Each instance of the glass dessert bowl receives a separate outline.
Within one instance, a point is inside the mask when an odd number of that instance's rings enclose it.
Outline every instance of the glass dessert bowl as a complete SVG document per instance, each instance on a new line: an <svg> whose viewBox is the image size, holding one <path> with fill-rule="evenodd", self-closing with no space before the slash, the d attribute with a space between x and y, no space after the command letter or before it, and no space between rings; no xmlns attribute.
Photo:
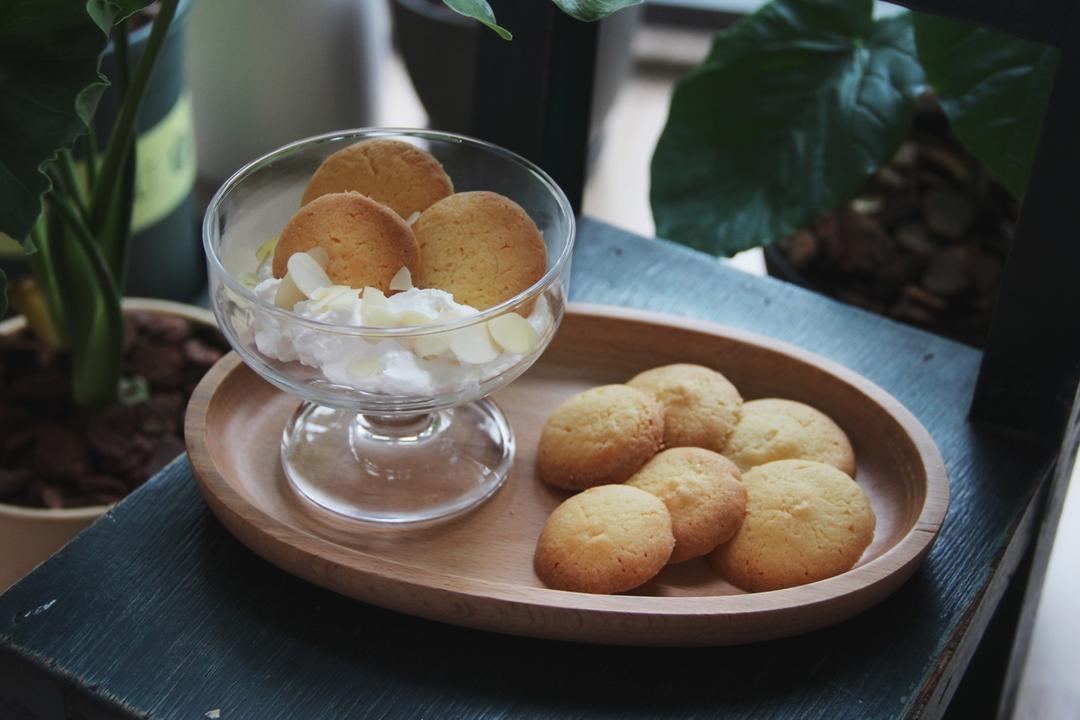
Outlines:
<svg viewBox="0 0 1080 720"><path fill-rule="evenodd" d="M490 144L457 135L424 130L364 129L322 135L292 143L242 168L223 185L210 202L203 227L213 311L227 339L246 364L271 383L303 400L282 431L281 460L290 485L303 500L339 518L371 523L398 524L436 520L464 512L488 499L506 480L515 453L514 434L500 408L485 397L529 369L551 341L563 316L574 236L574 215L563 193L547 174L521 157ZM520 205L540 230L547 250L547 267L539 281L505 301L481 311L463 304L443 290L413 287L407 271L396 274L390 292L333 284L325 274L326 257L315 250L290 256L285 278L272 278L269 267L275 239L298 209L306 184L328 155L358 142L379 138L405 141L437 157L458 191L496 191Z"/></svg>

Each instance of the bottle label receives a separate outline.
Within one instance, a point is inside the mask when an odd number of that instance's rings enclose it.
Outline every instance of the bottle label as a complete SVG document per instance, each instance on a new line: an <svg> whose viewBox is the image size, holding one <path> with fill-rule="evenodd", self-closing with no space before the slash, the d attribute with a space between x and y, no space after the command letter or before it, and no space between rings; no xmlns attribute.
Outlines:
<svg viewBox="0 0 1080 720"><path fill-rule="evenodd" d="M196 157L194 141L192 106L190 92L185 89L171 110L156 124L137 138L135 193L131 232L136 233L155 224L176 209L190 195L196 179Z"/></svg>

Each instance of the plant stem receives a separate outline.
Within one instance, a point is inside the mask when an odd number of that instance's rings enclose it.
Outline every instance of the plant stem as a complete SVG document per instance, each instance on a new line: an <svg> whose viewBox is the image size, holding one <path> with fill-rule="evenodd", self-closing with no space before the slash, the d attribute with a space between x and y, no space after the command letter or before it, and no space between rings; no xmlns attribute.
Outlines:
<svg viewBox="0 0 1080 720"><path fill-rule="evenodd" d="M95 234L104 227L108 217L112 193L115 189L134 131L136 115L158 54L165 40L170 23L175 14L179 0L161 0L160 10L154 21L145 47L122 104L111 134L90 205L90 230Z"/></svg>
<svg viewBox="0 0 1080 720"><path fill-rule="evenodd" d="M84 219L88 219L88 210L85 204L73 157L71 151L67 148L59 150L56 166L64 180L64 194L68 196L79 210L80 214Z"/></svg>
<svg viewBox="0 0 1080 720"><path fill-rule="evenodd" d="M53 196L53 203L65 225L71 230L90 262L91 268L109 303L114 304L119 308L120 296L113 278L105 261L91 233L68 198L61 196Z"/></svg>
<svg viewBox="0 0 1080 720"><path fill-rule="evenodd" d="M62 293L79 302L78 322L72 321L69 333L73 372L72 387L75 401L78 405L96 407L116 401L122 368L123 323L119 292L98 244L68 198L56 197L49 205L73 237L83 254L77 256L69 253L76 248L65 245L58 267L72 284L70 288L60 287Z"/></svg>
<svg viewBox="0 0 1080 720"><path fill-rule="evenodd" d="M134 133L130 133L119 181L115 183L110 194L103 227L96 230L95 235L104 249L105 258L110 268L117 286L122 289L126 286L126 270L127 264L126 251L133 204L134 185L133 176L135 159L134 142ZM121 22L114 27L113 45L116 57L115 87L118 94L117 103L122 105L128 94L130 79L129 43L127 22Z"/></svg>
<svg viewBox="0 0 1080 720"><path fill-rule="evenodd" d="M133 137L131 143L120 179L119 193L109 218L106 237L112 239L109 259L114 278L121 291L126 287L129 263L127 248L131 234L135 191L135 179L138 149Z"/></svg>
<svg viewBox="0 0 1080 720"><path fill-rule="evenodd" d="M118 102L123 102L127 95L130 83L129 41L126 21L117 24L114 28L113 44L117 62L116 86L118 93Z"/></svg>
<svg viewBox="0 0 1080 720"><path fill-rule="evenodd" d="M27 256L31 272L45 302L61 347L67 347L67 325L57 283L59 279L55 271L55 260L49 237L45 230L44 216L31 228L31 236L37 251Z"/></svg>
<svg viewBox="0 0 1080 720"><path fill-rule="evenodd" d="M86 157L87 179L87 196L92 197L94 187L96 183L96 176L98 152L96 129L95 125L91 121L86 138Z"/></svg>

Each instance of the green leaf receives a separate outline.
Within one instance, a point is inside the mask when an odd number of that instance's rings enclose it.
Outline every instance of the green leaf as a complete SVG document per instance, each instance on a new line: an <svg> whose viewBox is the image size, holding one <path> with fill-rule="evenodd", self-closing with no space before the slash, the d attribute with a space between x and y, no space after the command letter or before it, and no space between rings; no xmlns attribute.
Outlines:
<svg viewBox="0 0 1080 720"><path fill-rule="evenodd" d="M48 235L51 250L56 252L52 267L65 316L66 325L64 332L71 355L72 391L77 404L84 407L100 407L116 400L123 363L123 323L118 292L97 246L81 219L69 208L63 210L63 200L50 196L48 206Z"/></svg>
<svg viewBox="0 0 1080 720"><path fill-rule="evenodd" d="M94 21L107 34L112 26L126 19L148 5L153 0L86 0L86 8L88 13Z"/></svg>
<svg viewBox="0 0 1080 720"><path fill-rule="evenodd" d="M708 58L678 83L674 92L667 124L656 147L651 170L651 201L658 235L714 254L727 255L779 239L857 191L867 176L888 160L908 132L916 98L924 88L923 73L915 57L910 13L874 22L870 0L776 0L716 37Z"/></svg>
<svg viewBox="0 0 1080 720"><path fill-rule="evenodd" d="M26 237L41 211L41 197L52 186L42 170L61 148L70 147L78 136L84 133L106 83L98 71L100 58L107 44L107 29L117 20L149 3L143 0L0 0L0 198L0 231L21 240Z"/></svg>
<svg viewBox="0 0 1080 720"><path fill-rule="evenodd" d="M641 4L644 0L552 0L555 4L567 14L579 20L589 22L598 20L626 7Z"/></svg>
<svg viewBox="0 0 1080 720"><path fill-rule="evenodd" d="M504 40L512 40L512 33L497 24L492 8L486 0L443 0L444 4L452 10L462 15L475 19L494 31Z"/></svg>
<svg viewBox="0 0 1080 720"><path fill-rule="evenodd" d="M919 13L915 17L915 34L918 54L930 85L934 90L955 134L968 151L980 159L1017 198L1022 195L1027 182L1043 117L1047 106L1059 54L1057 49L962 23Z"/></svg>

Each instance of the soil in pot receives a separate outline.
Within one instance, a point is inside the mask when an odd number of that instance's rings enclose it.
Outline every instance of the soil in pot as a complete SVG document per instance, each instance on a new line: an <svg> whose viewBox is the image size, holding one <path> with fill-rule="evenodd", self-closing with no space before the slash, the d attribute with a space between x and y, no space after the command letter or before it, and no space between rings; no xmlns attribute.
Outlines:
<svg viewBox="0 0 1080 720"><path fill-rule="evenodd" d="M28 329L0 336L0 503L47 508L69 508L109 504L125 496L185 450L183 435L183 413L191 393L200 378L228 348L216 329L173 314L130 310L126 312L125 349L128 371L146 381L148 394L142 402L119 404L95 411L75 407L70 399L69 370L66 356L48 351Z"/></svg>
<svg viewBox="0 0 1080 720"><path fill-rule="evenodd" d="M1011 240L1019 210L1019 204L979 161L968 155L949 130L947 119L932 97L926 95L920 102L909 138L890 162L871 177L856 197L846 204L817 218L813 225L786 237L766 253L771 272L854 305L976 346L984 343L1007 248Z"/></svg>

